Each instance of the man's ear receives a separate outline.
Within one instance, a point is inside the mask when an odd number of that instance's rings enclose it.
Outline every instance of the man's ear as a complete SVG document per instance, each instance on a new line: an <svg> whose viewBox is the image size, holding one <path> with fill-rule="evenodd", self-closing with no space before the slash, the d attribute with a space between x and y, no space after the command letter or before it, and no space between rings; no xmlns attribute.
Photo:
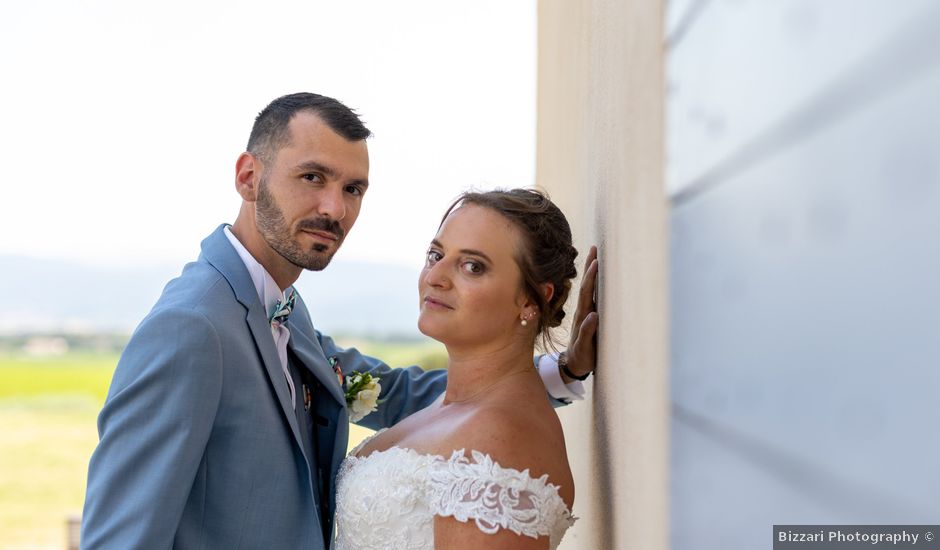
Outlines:
<svg viewBox="0 0 940 550"><path fill-rule="evenodd" d="M248 202L252 202L257 201L258 189L263 169L260 159L248 152L243 152L238 158L236 162L236 190L243 199Z"/></svg>

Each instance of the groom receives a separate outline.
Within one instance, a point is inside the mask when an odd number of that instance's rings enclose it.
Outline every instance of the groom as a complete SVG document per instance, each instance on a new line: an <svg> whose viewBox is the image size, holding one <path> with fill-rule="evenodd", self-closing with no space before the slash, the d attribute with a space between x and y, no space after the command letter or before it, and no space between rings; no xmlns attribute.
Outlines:
<svg viewBox="0 0 940 550"><path fill-rule="evenodd" d="M369 183L368 131L355 113L334 99L304 92L276 99L257 116L247 147L236 162L236 188L243 201L234 225L222 225L203 241L200 257L168 284L158 302L133 334L118 364L98 423L100 442L90 462L82 531L82 548L269 548L274 549L327 548L332 540L335 474L348 446L348 413L341 381L342 373L369 372L382 378L382 405L359 423L372 428L387 427L430 404L446 387L446 372L390 368L380 361L337 346L330 337L315 330L306 306L291 287L303 270L325 269L356 220ZM594 274L586 274L567 363L545 355L538 362L551 394L563 400L579 396L580 386L566 387L558 370L566 371L565 381L588 374L594 367L593 337L598 315L589 313Z"/></svg>

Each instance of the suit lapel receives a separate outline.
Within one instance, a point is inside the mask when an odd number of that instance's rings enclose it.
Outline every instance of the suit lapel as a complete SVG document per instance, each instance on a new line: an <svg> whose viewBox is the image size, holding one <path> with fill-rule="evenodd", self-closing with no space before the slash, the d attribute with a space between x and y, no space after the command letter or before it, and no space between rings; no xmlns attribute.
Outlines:
<svg viewBox="0 0 940 550"><path fill-rule="evenodd" d="M291 337L289 344L297 356L306 367L319 381L337 403L341 406L345 406L345 397L336 374L330 366L319 343L306 332L301 324L295 324L288 321Z"/></svg>
<svg viewBox="0 0 940 550"><path fill-rule="evenodd" d="M255 343L262 364L268 376L285 418L289 424L298 447L303 448L300 432L284 373L277 352L267 315L246 267L224 233L224 224L216 229L210 236L203 240L201 258L215 267L229 283L237 299L247 310L246 321Z"/></svg>
<svg viewBox="0 0 940 550"><path fill-rule="evenodd" d="M283 413L288 421L295 439L299 446L303 448L302 441L298 424L285 375L277 351L271 331L271 327L259 300L259 307L249 310L246 320L250 329L266 372L279 401Z"/></svg>
<svg viewBox="0 0 940 550"><path fill-rule="evenodd" d="M317 460L319 468L329 468L329 474L324 480L326 502L321 502L331 516L335 506L335 475L345 454L348 440L348 424L344 411L346 405L344 393L336 374L332 369L313 331L306 308L302 305L292 313L293 322L288 320L288 325L291 330L290 347L298 359L319 381L323 389L318 396L318 401L314 406L314 424L319 437L318 448L319 455ZM329 396L323 395L325 391Z"/></svg>

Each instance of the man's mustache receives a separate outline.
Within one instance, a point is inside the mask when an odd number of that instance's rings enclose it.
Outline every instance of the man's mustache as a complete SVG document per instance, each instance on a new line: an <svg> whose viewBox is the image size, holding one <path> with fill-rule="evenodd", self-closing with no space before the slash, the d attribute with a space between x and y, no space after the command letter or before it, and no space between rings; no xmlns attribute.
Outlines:
<svg viewBox="0 0 940 550"><path fill-rule="evenodd" d="M338 221L327 218L317 218L313 219L300 221L297 229L310 231L313 230L325 231L334 234L338 240L342 240L345 236L345 232Z"/></svg>

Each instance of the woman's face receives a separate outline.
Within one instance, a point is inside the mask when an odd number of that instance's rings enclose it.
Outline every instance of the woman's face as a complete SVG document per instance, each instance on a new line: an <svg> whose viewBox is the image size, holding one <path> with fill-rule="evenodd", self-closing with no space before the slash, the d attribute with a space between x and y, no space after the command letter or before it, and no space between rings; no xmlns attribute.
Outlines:
<svg viewBox="0 0 940 550"><path fill-rule="evenodd" d="M453 211L443 223L428 250L426 262L419 279L420 312L418 325L421 332L449 346L502 346L526 333L520 323L520 315L536 312L536 307L527 298L523 289L522 275L515 258L521 239L519 232L506 218L491 209L468 203Z"/></svg>

